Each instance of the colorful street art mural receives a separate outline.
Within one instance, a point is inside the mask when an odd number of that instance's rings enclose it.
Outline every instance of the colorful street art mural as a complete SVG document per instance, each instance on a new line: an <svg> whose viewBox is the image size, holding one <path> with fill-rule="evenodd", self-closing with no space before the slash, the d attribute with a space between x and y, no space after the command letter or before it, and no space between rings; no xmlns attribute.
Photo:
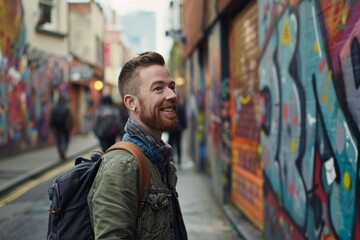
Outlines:
<svg viewBox="0 0 360 240"><path fill-rule="evenodd" d="M1 12L0 17L0 146L10 145L12 142L16 142L21 138L22 126L25 120L23 114L26 108L25 101L25 83L21 81L24 70L24 60L22 57L24 53L25 45L25 27L23 21L23 11L21 1L17 1L11 2L2 0L0 3L0 8Z"/></svg>
<svg viewBox="0 0 360 240"><path fill-rule="evenodd" d="M299 1L270 1L258 0L258 9L260 58L259 65L260 89L263 109L261 127L261 158L263 162L264 194L264 239L360 239L359 157L360 95L359 89L360 81L360 1L340 1L321 0Z"/></svg>
<svg viewBox="0 0 360 240"><path fill-rule="evenodd" d="M191 125L192 130L191 131L191 141L193 141L195 148L192 152L193 156L197 156L196 161L197 168L203 171L207 168L206 157L206 144L207 136L205 124L205 98L204 94L205 90L205 85L204 72L202 71L203 63L202 56L200 51L195 51L192 57L192 74L191 79L196 79L196 81L192 81L191 91L191 95L189 97L189 105L190 113L189 115L191 119L192 124Z"/></svg>
<svg viewBox="0 0 360 240"><path fill-rule="evenodd" d="M49 125L49 118L54 90L66 92L68 84L68 69L69 64L65 58L49 55L39 50L31 48L31 44L26 42L26 31L23 18L24 14L21 1L10 1L0 0L0 157L42 146L52 143Z"/></svg>

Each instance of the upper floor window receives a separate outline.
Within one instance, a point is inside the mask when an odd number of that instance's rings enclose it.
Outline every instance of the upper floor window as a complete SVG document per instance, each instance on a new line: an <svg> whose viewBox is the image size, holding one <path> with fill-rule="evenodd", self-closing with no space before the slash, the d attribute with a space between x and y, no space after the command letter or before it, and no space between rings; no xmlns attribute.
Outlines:
<svg viewBox="0 0 360 240"><path fill-rule="evenodd" d="M39 18L38 27L48 30L57 30L57 20L56 1L58 0L39 0Z"/></svg>

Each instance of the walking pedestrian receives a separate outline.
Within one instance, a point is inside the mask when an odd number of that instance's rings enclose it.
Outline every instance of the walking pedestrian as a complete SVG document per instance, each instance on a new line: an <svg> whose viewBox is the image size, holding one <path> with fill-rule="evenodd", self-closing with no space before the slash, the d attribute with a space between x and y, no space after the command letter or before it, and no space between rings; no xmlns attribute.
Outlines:
<svg viewBox="0 0 360 240"><path fill-rule="evenodd" d="M121 127L122 127L121 121L122 121L119 109L115 105L112 100L111 96L104 96L99 107L95 112L94 117L94 121L93 130L95 134L99 141L101 148L104 152L112 145L116 142L116 138L122 131Z"/></svg>
<svg viewBox="0 0 360 240"><path fill-rule="evenodd" d="M176 127L169 131L169 138L168 142L172 147L176 149L176 150L177 163L180 170L181 166L182 146L182 133L187 127L187 122L186 107L185 102L182 96L179 96L178 100L177 109L178 122L176 126Z"/></svg>
<svg viewBox="0 0 360 240"><path fill-rule="evenodd" d="M124 141L129 141L138 145L145 154L148 160L151 182L144 205L140 210L139 203L137 175L138 171L137 162L129 152L122 150L114 150L105 154L97 175L88 196L88 201L93 229L95 234L95 239L172 239L187 240L187 235L176 190L177 177L175 167L172 162L172 147L161 140L162 133L171 129L176 126L177 122L176 108L177 98L175 91L175 84L162 56L154 52L144 52L126 63L121 70L118 81L120 93L129 112L129 118L125 128Z"/></svg>
<svg viewBox="0 0 360 240"><path fill-rule="evenodd" d="M66 96L61 95L58 100L56 104L52 109L50 119L50 125L52 129L54 134L58 153L62 161L66 161L66 154L70 141L71 130L73 126L73 118Z"/></svg>

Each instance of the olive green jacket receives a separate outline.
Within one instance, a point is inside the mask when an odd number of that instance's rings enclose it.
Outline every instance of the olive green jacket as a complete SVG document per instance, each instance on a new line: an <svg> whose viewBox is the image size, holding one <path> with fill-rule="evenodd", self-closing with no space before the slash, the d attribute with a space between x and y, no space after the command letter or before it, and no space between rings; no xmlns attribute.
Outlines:
<svg viewBox="0 0 360 240"><path fill-rule="evenodd" d="M94 228L95 239L135 239L142 240L157 239L161 240L174 239L187 239L186 231L175 189L177 181L176 170L172 162L168 168L168 178L163 180L155 165L148 160L151 178L151 184L144 206L140 213L139 204L139 198L137 188L137 178L138 166L136 160L133 155L124 150L114 150L104 155L104 158L88 195L88 202L93 230Z"/></svg>

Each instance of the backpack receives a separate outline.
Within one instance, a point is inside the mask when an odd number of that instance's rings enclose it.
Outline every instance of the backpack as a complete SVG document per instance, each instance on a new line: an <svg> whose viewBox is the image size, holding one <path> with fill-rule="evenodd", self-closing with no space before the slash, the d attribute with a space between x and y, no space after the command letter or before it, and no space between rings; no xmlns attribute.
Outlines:
<svg viewBox="0 0 360 240"><path fill-rule="evenodd" d="M91 224L89 208L87 202L87 197L100 165L103 158L103 153L99 151L93 151L89 159L82 157L75 158L75 166L71 169L55 178L52 186L49 190L49 198L51 202L48 225L47 239L65 239L90 240L94 239L94 232ZM139 205L140 211L144 205L147 195L147 190L150 183L150 174L147 159L139 147L135 143L121 141L116 143L107 150L106 153L113 150L122 149L129 151L135 158L139 166L138 181L138 193L140 197Z"/></svg>
<svg viewBox="0 0 360 240"><path fill-rule="evenodd" d="M53 108L53 109L51 113L51 125L54 127L63 128L65 127L68 116L67 115L68 109L66 105L58 104Z"/></svg>
<svg viewBox="0 0 360 240"><path fill-rule="evenodd" d="M102 137L108 137L113 136L119 134L120 130L120 124L121 120L120 116L120 112L115 106L109 105L103 105L99 107L94 124L94 131L97 136Z"/></svg>

